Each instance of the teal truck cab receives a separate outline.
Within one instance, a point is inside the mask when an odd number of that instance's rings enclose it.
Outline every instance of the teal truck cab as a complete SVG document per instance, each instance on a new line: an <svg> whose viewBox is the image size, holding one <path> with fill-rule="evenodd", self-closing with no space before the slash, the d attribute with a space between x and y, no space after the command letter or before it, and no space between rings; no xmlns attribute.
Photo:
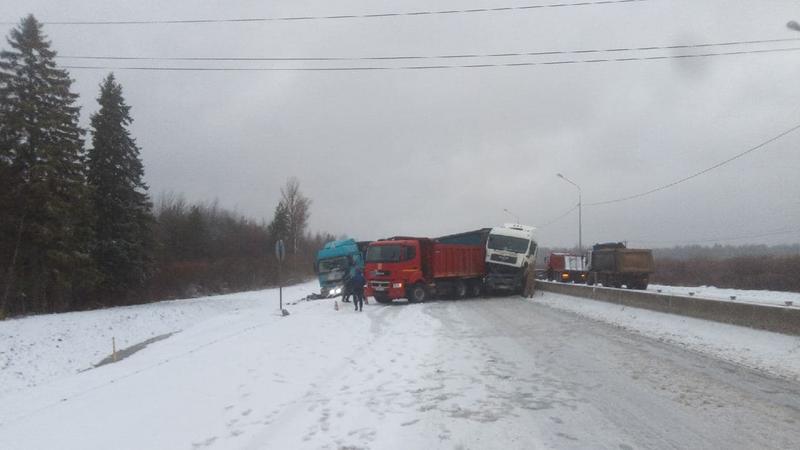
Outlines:
<svg viewBox="0 0 800 450"><path fill-rule="evenodd" d="M364 252L369 242L357 242L352 239L327 242L318 253L315 262L315 271L318 276L321 289L321 295L333 297L343 294L347 283L355 273L356 269L364 269Z"/></svg>

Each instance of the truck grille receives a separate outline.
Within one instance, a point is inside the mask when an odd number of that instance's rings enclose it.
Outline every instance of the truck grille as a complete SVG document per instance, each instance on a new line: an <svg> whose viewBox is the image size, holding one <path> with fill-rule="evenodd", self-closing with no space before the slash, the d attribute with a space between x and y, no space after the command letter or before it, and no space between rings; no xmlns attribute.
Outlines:
<svg viewBox="0 0 800 450"><path fill-rule="evenodd" d="M384 288L388 288L390 283L389 281L372 280L371 282L370 280L370 286L374 288L377 287Z"/></svg>
<svg viewBox="0 0 800 450"><path fill-rule="evenodd" d="M517 256L508 256L497 254L492 254L490 258L490 260L500 262L511 264L516 264L517 260Z"/></svg>
<svg viewBox="0 0 800 450"><path fill-rule="evenodd" d="M388 276L392 273L390 271L382 270L373 270L371 273L372 276Z"/></svg>

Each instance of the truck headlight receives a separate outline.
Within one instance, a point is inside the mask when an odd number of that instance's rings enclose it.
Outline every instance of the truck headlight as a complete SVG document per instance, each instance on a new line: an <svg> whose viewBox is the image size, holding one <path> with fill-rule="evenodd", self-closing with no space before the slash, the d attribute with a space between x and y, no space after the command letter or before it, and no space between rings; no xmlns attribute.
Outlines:
<svg viewBox="0 0 800 450"><path fill-rule="evenodd" d="M393 283L392 286L394 288L402 288L403 286L403 284L401 283Z"/></svg>

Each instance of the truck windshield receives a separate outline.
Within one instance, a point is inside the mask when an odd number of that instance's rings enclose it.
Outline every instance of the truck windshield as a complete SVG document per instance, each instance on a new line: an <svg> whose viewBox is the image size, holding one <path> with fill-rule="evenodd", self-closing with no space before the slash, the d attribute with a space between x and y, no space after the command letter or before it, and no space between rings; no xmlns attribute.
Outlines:
<svg viewBox="0 0 800 450"><path fill-rule="evenodd" d="M367 251L366 258L366 262L395 262L410 259L414 257L414 248L400 245L381 245L377 246L370 246Z"/></svg>
<svg viewBox="0 0 800 450"><path fill-rule="evenodd" d="M525 253L528 248L529 240L521 238L501 235L490 235L487 244L489 249L510 251L516 253Z"/></svg>
<svg viewBox="0 0 800 450"><path fill-rule="evenodd" d="M325 273L330 272L336 270L342 270L346 269L348 265L348 261L346 257L336 257L319 261L319 273Z"/></svg>

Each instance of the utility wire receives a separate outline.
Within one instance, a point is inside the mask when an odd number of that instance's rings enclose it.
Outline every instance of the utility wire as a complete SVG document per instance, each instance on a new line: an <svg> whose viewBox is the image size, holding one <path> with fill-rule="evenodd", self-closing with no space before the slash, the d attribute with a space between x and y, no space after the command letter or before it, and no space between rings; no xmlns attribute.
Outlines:
<svg viewBox="0 0 800 450"><path fill-rule="evenodd" d="M571 208L567 211L556 217L541 225L537 225L536 227L537 229L541 229L549 226L553 224L566 217L578 208L580 206L577 204Z"/></svg>
<svg viewBox="0 0 800 450"><path fill-rule="evenodd" d="M632 195L615 199L597 202L585 203L586 206L595 206L616 203L643 197L659 191L664 190L702 175L727 164L736 160L748 154L758 150L779 139L799 129L800 129L800 124L798 124L785 131L725 160L685 177L679 179L667 184L651 189L647 191Z"/></svg>
<svg viewBox="0 0 800 450"><path fill-rule="evenodd" d="M599 1L562 2L546 4L483 8L438 10L423 10L399 12L376 13L305 16L289 16L219 19L189 19L167 20L108 20L86 21L48 21L42 23L46 25L148 25L181 24L237 23L246 23L292 21L355 19L364 19L396 17L444 15L517 11L569 7L593 6L640 3L651 0L605 0ZM0 22L3 25L17 25L17 22Z"/></svg>
<svg viewBox="0 0 800 450"><path fill-rule="evenodd" d="M793 229L785 229L757 234L733 236L734 237L725 237L709 239L705 239L681 241L658 241L644 240L630 239L627 241L648 244L665 244L682 245L695 244L724 241L728 241L766 237L780 235L800 233L800 228Z"/></svg>
<svg viewBox="0 0 800 450"><path fill-rule="evenodd" d="M499 63L449 64L400 66L356 66L334 67L270 67L266 68L248 67L185 67L129 66L99 66L77 65L65 65L60 67L68 69L128 70L141 71L231 72L257 72L280 71L377 71L410 70L459 69L502 67L517 67L540 66L620 62L665 60L674 59L690 59L710 57L799 51L800 47L790 47L788 48L765 49L710 53L637 57L577 60L564 60L529 62Z"/></svg>
<svg viewBox="0 0 800 450"><path fill-rule="evenodd" d="M747 40L678 45L667 45L624 48L620 47L603 49L584 49L560 51L553 50L545 51L522 52L458 54L421 55L364 56L360 57L217 57L177 57L101 56L79 55L57 55L61 59L92 60L159 61L309 61L369 61L402 60L446 59L512 57L586 54L601 53L685 49L692 49L714 47L788 42L798 42L800 38L781 38L779 39Z"/></svg>

